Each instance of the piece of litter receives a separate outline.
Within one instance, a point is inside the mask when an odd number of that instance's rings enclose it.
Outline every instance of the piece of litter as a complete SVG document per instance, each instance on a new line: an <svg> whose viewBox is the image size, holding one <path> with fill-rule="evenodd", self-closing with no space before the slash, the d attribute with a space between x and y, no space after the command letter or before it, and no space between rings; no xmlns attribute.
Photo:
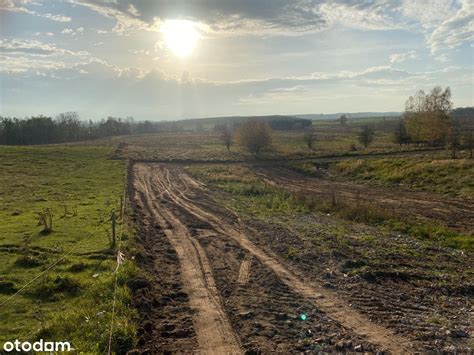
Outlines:
<svg viewBox="0 0 474 355"><path fill-rule="evenodd" d="M93 278L97 278L99 275L99 273L97 273L92 276Z"/></svg>
<svg viewBox="0 0 474 355"><path fill-rule="evenodd" d="M117 265L115 271L116 273L118 270L120 265L124 262L125 258L125 255L120 251L118 251L117 256Z"/></svg>

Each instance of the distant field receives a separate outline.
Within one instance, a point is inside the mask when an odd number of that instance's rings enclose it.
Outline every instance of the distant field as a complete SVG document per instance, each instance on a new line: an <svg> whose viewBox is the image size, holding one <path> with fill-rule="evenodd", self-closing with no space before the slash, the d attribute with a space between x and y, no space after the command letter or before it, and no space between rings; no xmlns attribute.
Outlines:
<svg viewBox="0 0 474 355"><path fill-rule="evenodd" d="M236 145L232 146L229 152L221 142L219 133L208 131L200 132L164 133L135 136L121 137L120 141L126 143L116 153L117 157L141 159L176 160L205 160L209 161L226 160L224 161L254 159L251 155ZM373 143L367 149L363 149L357 138L358 127L342 128L337 122L314 123L316 134L316 142L313 150L308 149L303 139L304 132L298 131L273 131L272 137L273 141L271 148L263 152L260 159L269 159L317 157L322 155L361 154L379 152L413 150L414 147L402 147L391 142L391 134L386 132L378 132Z"/></svg>
<svg viewBox="0 0 474 355"><path fill-rule="evenodd" d="M371 183L389 186L396 186L436 192L454 196L474 198L474 159L447 159L448 152L438 152L408 157L398 158L355 160L345 160L330 164L321 164L309 162L293 163L291 166L298 171L311 175L317 175L326 174L334 178L353 180L366 183Z"/></svg>
<svg viewBox="0 0 474 355"><path fill-rule="evenodd" d="M41 147L0 147L0 251L0 305L1 320L0 325L0 342L17 339L27 340L42 339L71 341L75 349L87 352L102 352L107 348L111 313L115 262L115 255L110 250L110 213L112 209L119 210L119 199L123 192L125 173L125 162L107 160L108 148L91 146L67 146L58 145ZM118 303L113 345L117 349L132 345L134 341L134 326L130 321L133 311L123 306L130 301L129 291L122 283L133 270L133 266L127 262L119 275ZM38 212L45 208L50 208L53 218L53 231L48 234L41 233L42 227L38 225ZM40 275L38 279L13 298L7 300L25 284ZM120 335L122 345L114 344ZM46 269L60 260L50 271Z"/></svg>

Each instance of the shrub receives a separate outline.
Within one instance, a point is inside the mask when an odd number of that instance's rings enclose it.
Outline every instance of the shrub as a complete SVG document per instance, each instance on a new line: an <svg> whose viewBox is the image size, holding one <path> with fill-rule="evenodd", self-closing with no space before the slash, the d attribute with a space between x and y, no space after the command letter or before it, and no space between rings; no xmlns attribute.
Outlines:
<svg viewBox="0 0 474 355"><path fill-rule="evenodd" d="M242 147L247 150L255 156L259 155L263 149L271 145L271 129L267 123L254 120L249 120L240 126L237 132L237 143Z"/></svg>

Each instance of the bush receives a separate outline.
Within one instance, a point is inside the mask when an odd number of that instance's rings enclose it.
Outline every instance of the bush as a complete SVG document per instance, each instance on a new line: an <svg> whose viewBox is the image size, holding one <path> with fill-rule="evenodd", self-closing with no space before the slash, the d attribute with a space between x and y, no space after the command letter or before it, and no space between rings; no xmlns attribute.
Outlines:
<svg viewBox="0 0 474 355"><path fill-rule="evenodd" d="M263 149L271 145L271 129L267 123L254 120L250 120L240 125L237 134L237 143L242 147L247 150L255 156L259 155Z"/></svg>

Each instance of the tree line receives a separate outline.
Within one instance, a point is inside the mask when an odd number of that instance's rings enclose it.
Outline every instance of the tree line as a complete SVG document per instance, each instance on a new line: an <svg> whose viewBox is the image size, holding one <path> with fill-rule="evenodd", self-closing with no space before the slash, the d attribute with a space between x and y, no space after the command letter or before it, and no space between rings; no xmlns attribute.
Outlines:
<svg viewBox="0 0 474 355"><path fill-rule="evenodd" d="M24 119L14 118L0 117L0 145L24 145L47 144L81 141L108 137L134 134L153 133L167 131L175 129L172 123L168 122L152 122L148 121L140 122L135 122L133 118L129 117L124 119L122 118L111 117L95 122L91 120L86 121L80 120L79 115L74 112L67 112L59 115L55 118L40 115Z"/></svg>
<svg viewBox="0 0 474 355"><path fill-rule="evenodd" d="M47 144L81 141L114 136L137 134L167 132L178 132L185 131L186 125L181 122L158 122L144 121L136 122L132 117L124 118L110 117L96 122L89 120L81 120L76 112L68 112L61 114L54 118L40 115L22 119L5 117L0 117L0 145L24 145ZM280 116L257 117L255 121L260 121L274 130L294 130L303 129L311 125L311 120ZM234 130L238 128L242 122L238 121L231 124L216 124L214 130L221 131L223 126L230 127ZM203 127L195 131L204 131Z"/></svg>

